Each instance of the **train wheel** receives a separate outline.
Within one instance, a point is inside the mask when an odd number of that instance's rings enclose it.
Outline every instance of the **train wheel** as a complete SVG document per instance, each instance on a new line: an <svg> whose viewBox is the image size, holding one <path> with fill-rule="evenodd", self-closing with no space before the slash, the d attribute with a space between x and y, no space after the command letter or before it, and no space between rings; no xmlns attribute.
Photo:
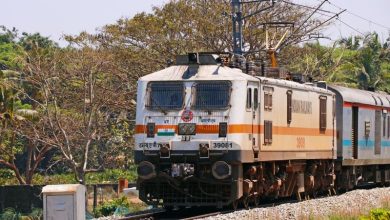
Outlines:
<svg viewBox="0 0 390 220"><path fill-rule="evenodd" d="M333 195L337 195L337 192L335 188L333 186L332 189Z"/></svg>
<svg viewBox="0 0 390 220"><path fill-rule="evenodd" d="M302 201L301 194L298 192L296 192L296 195L297 199L299 202Z"/></svg>
<svg viewBox="0 0 390 220"><path fill-rule="evenodd" d="M249 200L250 197L249 196L245 196L242 201L243 203L243 205L245 209L249 209L250 198Z"/></svg>
<svg viewBox="0 0 390 220"><path fill-rule="evenodd" d="M169 212L173 211L174 207L172 206L164 206L164 209L168 212Z"/></svg>
<svg viewBox="0 0 390 220"><path fill-rule="evenodd" d="M254 195L254 203L256 207L259 206L260 202L260 196L256 195L255 197Z"/></svg>
<svg viewBox="0 0 390 220"><path fill-rule="evenodd" d="M239 202L238 198L236 201L235 199L232 203L232 206L233 210L237 210Z"/></svg>

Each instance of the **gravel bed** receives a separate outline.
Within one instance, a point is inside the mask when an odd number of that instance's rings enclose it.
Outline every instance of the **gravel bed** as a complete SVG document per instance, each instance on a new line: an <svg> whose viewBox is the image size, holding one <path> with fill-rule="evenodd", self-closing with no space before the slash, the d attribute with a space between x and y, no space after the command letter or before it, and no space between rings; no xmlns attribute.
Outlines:
<svg viewBox="0 0 390 220"><path fill-rule="evenodd" d="M383 202L386 201L390 202L390 187L386 188L378 188L366 190L356 190L345 193L341 195L310 200L294 203L288 203L266 208L256 208L249 210L242 210L227 214L204 218L207 220L214 220L216 219L229 220L238 219L236 220L247 219L297 219L326 218L326 217L336 213L341 213L345 215L367 211L373 208L382 206Z"/></svg>

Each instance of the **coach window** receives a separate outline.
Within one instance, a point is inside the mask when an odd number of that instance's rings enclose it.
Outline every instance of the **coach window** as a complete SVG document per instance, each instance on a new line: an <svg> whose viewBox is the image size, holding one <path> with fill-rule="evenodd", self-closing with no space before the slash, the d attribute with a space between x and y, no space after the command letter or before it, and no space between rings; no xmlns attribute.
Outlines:
<svg viewBox="0 0 390 220"><path fill-rule="evenodd" d="M246 107L247 109L251 109L252 107L252 90L253 89L249 88L247 90L247 98Z"/></svg>
<svg viewBox="0 0 390 220"><path fill-rule="evenodd" d="M254 90L254 101L253 106L254 104L254 109L257 110L258 106L258 90L256 87Z"/></svg>
<svg viewBox="0 0 390 220"><path fill-rule="evenodd" d="M291 124L292 118L292 92L293 91L289 90L287 92L287 124Z"/></svg>
<svg viewBox="0 0 390 220"><path fill-rule="evenodd" d="M390 116L387 116L387 138L390 138Z"/></svg>
<svg viewBox="0 0 390 220"><path fill-rule="evenodd" d="M272 98L273 88L271 87L264 87L264 110L268 111L272 111L273 101L272 103Z"/></svg>
<svg viewBox="0 0 390 220"><path fill-rule="evenodd" d="M386 118L387 114L385 113L383 113L383 126L382 124L383 130L383 137L386 137L386 122L387 116Z"/></svg>
<svg viewBox="0 0 390 220"><path fill-rule="evenodd" d="M320 96L320 122L320 130L321 132L325 132L327 125L327 97L325 96Z"/></svg>
<svg viewBox="0 0 390 220"><path fill-rule="evenodd" d="M266 121L268 120L264 121L264 144L267 145L271 145L272 143L272 121Z"/></svg>
<svg viewBox="0 0 390 220"><path fill-rule="evenodd" d="M381 154L381 142L382 134L381 136L382 124L382 111L378 110L376 110L375 113L374 137L374 153L377 154Z"/></svg>

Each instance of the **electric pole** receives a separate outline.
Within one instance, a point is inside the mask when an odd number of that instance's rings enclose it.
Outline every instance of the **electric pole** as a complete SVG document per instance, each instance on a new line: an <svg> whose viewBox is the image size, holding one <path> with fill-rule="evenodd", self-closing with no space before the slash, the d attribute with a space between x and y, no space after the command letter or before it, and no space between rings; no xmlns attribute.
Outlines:
<svg viewBox="0 0 390 220"><path fill-rule="evenodd" d="M242 16L242 11L241 0L232 0L232 10L233 16L232 14L233 30L233 53L236 54L241 55L243 54L243 50L242 31L242 25L243 21Z"/></svg>
<svg viewBox="0 0 390 220"><path fill-rule="evenodd" d="M275 5L275 0L266 0L246 1L247 2L240 0L232 0L231 3L232 9L233 39L233 53L239 55L243 55L243 30L242 32L243 26L243 21L247 18L251 17L263 11L267 10L271 8ZM271 2L271 6L261 9L249 15L244 16L242 10L242 4L253 3L257 3L264 2L267 1Z"/></svg>

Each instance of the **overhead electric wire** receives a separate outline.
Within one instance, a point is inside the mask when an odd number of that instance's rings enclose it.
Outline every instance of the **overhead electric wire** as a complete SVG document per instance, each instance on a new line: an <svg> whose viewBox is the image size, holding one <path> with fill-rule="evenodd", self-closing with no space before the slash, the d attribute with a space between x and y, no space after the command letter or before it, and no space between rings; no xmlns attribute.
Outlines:
<svg viewBox="0 0 390 220"><path fill-rule="evenodd" d="M300 28L295 29L293 33L282 43L280 47L283 48L289 41L291 39L290 43L291 42L294 42L292 41L297 40L297 37L291 37L312 17L316 12L317 14L320 8L324 3L328 1L329 0L323 0L319 6L315 8L313 12L304 20L299 27ZM312 28L307 31L305 31L305 34L307 34L328 22L343 13L346 10L344 10L340 12L335 14L326 20L317 25L313 28Z"/></svg>
<svg viewBox="0 0 390 220"><path fill-rule="evenodd" d="M367 18L365 18L357 14L352 12L349 10L347 10L347 13L351 14L351 15L366 21L376 25L383 28L390 30L390 27L387 26L371 20ZM339 9L343 9L341 7L335 4L328 0L328 3L333 6Z"/></svg>
<svg viewBox="0 0 390 220"><path fill-rule="evenodd" d="M295 3L286 1L284 0L282 0L283 3L293 5L299 7L310 9L314 9L314 10L317 8L309 6ZM318 11L324 12L326 13L333 14L333 15L337 13L330 11L329 11L322 9L318 9Z"/></svg>
<svg viewBox="0 0 390 220"><path fill-rule="evenodd" d="M302 22L298 28L294 28L294 30L291 34L291 35L286 38L280 45L282 47L291 39L293 35L299 31L308 20L316 13L327 0L324 0L320 5L316 7L308 17Z"/></svg>
<svg viewBox="0 0 390 220"><path fill-rule="evenodd" d="M363 36L366 35L360 31L356 28L350 25L344 21L342 20L338 17L335 19L338 20L338 21L354 31L358 33ZM323 16L325 16L329 18L333 16L330 16L330 15L319 12L316 12L319 14Z"/></svg>
<svg viewBox="0 0 390 220"><path fill-rule="evenodd" d="M355 28L347 23L343 21L338 18L336 18L337 20L345 25L351 29L355 31L363 36L365 35L365 34Z"/></svg>
<svg viewBox="0 0 390 220"><path fill-rule="evenodd" d="M328 3L339 9L358 17L362 19L376 24L385 28L389 28L385 26L375 22L369 20L355 14L334 4L328 0L327 1ZM337 16L336 19L338 21L346 26L352 30L363 36L365 35L364 33L360 31L356 28L346 22L342 20L341 20L339 16ZM321 9L318 9L316 12L316 13L327 17L330 18L335 17L328 14L331 14L336 15L338 14L334 12ZM284 3L294 5L298 7L313 9L317 9L316 8L310 6L304 5L299 4L290 2L283 0ZM324 0L317 0L318 2L322 2ZM321 12L325 12L326 13L321 13Z"/></svg>
<svg viewBox="0 0 390 220"><path fill-rule="evenodd" d="M292 34L292 35L296 33L301 27L303 27L304 24L318 11L322 6L326 1L327 3L327 0L325 0L318 6L317 7L306 19L305 19L297 29L295 29L293 33Z"/></svg>
<svg viewBox="0 0 390 220"><path fill-rule="evenodd" d="M375 22L360 16L351 12L347 10L347 14L348 13L354 16L369 22L374 24L383 28L388 29L390 30L390 27L388 27L379 23Z"/></svg>

